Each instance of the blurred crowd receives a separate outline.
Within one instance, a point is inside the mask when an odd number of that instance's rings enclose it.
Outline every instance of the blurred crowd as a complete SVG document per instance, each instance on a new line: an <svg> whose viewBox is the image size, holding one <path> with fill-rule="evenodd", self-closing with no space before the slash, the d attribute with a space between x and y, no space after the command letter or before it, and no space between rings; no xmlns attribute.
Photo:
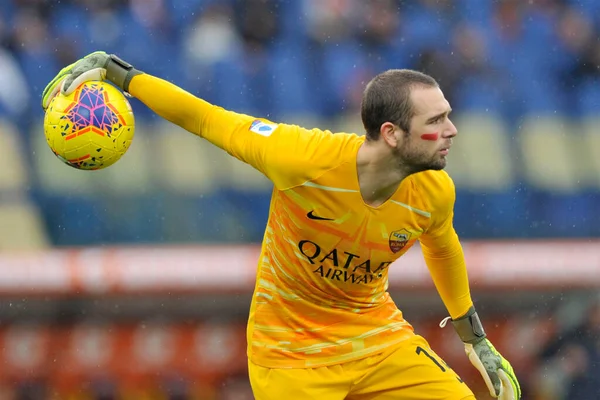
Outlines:
<svg viewBox="0 0 600 400"><path fill-rule="evenodd" d="M597 112L600 107L599 81L600 44L598 37L600 3L592 0L540 0L525 2L517 0L310 0L291 1L269 0L34 0L1 0L0 33L2 78L0 104L3 112L17 118L26 110L39 114L40 91L59 69L85 54L100 49L118 54L140 68L170 80L207 99L227 107L276 117L301 113L329 116L356 109L365 80L387 68L409 67L427 71L439 80L455 108L462 110L483 109L514 119L525 113L564 113L578 115Z"/></svg>
<svg viewBox="0 0 600 400"><path fill-rule="evenodd" d="M99 228L114 215L115 224L123 220L104 197L73 199L79 182L58 168L52 174L66 174L62 182L77 182L50 195L44 187L53 164L40 164L40 149L34 145L41 136L40 92L61 68L97 49L117 54L140 69L166 79L211 102L238 112L314 127L363 133L357 113L364 84L375 74L389 68L414 68L432 74L440 83L455 112L463 139L458 141L449 168L457 184L457 228L462 237L583 237L600 235L600 213L595 205L600 199L599 163L593 149L596 144L595 119L600 109L600 2L592 0L299 0L0 0L0 116L18 130L26 164L29 193L40 207L52 244L88 244L96 242L141 242L195 240L232 241L260 241L268 206L269 188L222 166L194 176L182 191L198 184L212 187L198 204L197 199L186 199L177 207L163 205L171 201L182 202L180 194L165 194L161 184L151 181L180 182L193 169L208 170L182 155L179 170L167 173L173 162L156 163L178 150L166 150L159 139L146 164L136 160L136 170L158 168L148 179L136 181L145 188L138 198L126 198L118 187L132 187L131 183L104 187L98 196L114 196L139 211L139 221L101 233ZM145 218L152 209L163 215L176 207L182 215L201 215L203 206L221 207L210 215L203 215L187 229L163 227L163 221ZM168 131L148 109L133 100L136 121ZM76 221L59 210L79 208L80 218ZM153 135L140 132L132 147L140 146ZM76 234L81 225L97 227L86 236ZM234 229L211 229L240 221ZM543 133L552 126L554 135ZM483 126L468 123L484 120ZM213 148L200 157L217 152Z"/></svg>
<svg viewBox="0 0 600 400"><path fill-rule="evenodd" d="M539 353L540 365L533 374L531 384L535 389L536 400L593 399L600 397L600 379L596 371L600 364L600 298L589 302L581 308L581 304L567 304L557 314L562 329L557 332L556 336L543 347Z"/></svg>

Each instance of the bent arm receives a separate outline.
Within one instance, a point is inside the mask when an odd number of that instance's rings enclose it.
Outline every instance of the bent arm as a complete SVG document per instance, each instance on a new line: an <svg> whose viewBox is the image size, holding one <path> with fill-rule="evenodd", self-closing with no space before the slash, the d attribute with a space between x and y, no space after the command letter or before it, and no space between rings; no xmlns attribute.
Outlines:
<svg viewBox="0 0 600 400"><path fill-rule="evenodd" d="M455 190L453 182L447 174L439 174L439 179L435 188L430 190L434 194L434 212L432 216L432 225L420 238L423 254L431 276L438 292L453 320L466 314L473 304L470 293L466 264L463 251L457 234L453 226L455 195Z"/></svg>
<svg viewBox="0 0 600 400"><path fill-rule="evenodd" d="M436 288L445 306L453 319L457 318L466 314L473 304L471 297L470 292L467 270L463 251L457 236L453 228L441 237L435 239L435 243L430 243L426 240L421 241L423 254L427 265Z"/></svg>

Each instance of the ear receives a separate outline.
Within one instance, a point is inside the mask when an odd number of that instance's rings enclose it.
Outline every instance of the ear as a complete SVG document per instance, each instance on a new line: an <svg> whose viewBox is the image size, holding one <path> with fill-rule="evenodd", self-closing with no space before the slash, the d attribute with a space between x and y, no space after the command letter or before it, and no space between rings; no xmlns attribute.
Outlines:
<svg viewBox="0 0 600 400"><path fill-rule="evenodd" d="M398 139L397 134L396 127L392 122L386 122L381 125L380 130L380 136L388 145L392 147L396 147L398 143Z"/></svg>

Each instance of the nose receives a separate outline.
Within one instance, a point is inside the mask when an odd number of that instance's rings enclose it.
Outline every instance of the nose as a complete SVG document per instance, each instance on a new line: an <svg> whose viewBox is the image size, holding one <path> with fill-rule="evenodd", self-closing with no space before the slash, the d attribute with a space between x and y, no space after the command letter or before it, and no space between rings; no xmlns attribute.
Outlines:
<svg viewBox="0 0 600 400"><path fill-rule="evenodd" d="M457 133L457 129L455 126L450 119L447 120L448 126L446 126L443 132L443 137L446 138L452 138L456 136L458 132Z"/></svg>

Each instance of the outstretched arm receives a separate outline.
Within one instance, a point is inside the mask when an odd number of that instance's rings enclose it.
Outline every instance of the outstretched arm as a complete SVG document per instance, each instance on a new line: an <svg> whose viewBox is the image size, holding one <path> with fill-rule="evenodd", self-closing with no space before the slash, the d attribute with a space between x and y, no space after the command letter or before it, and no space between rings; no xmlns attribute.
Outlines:
<svg viewBox="0 0 600 400"><path fill-rule="evenodd" d="M163 118L185 129L190 132L200 136L201 123L202 117L208 115L216 107L173 84L161 79L148 74L141 74L133 77L129 86L129 93L143 103L158 115Z"/></svg>
<svg viewBox="0 0 600 400"><path fill-rule="evenodd" d="M83 82L93 80L109 80L125 92L138 99L159 116L195 134L204 137L216 145L229 151L227 147L228 137L241 126L249 125L256 119L249 116L228 111L213 105L197 97L177 86L160 78L142 72L114 55L110 55L104 52L99 51L90 54L82 59L62 69L59 73L46 87L42 96L42 107L46 110L52 98L60 92L67 95L76 89Z"/></svg>
<svg viewBox="0 0 600 400"><path fill-rule="evenodd" d="M42 95L42 106L45 110L49 105L52 98L60 92L67 95L76 89L82 82L94 80L108 80L143 103L161 117L191 132L204 138L244 162L248 163L271 179L278 189L283 190L303 183L317 176L339 161L345 154L349 154L348 148L356 145L349 135L333 135L329 132L316 129L309 130L292 125L274 123L267 120L229 111L204 101L179 87L164 80L142 72L115 56L100 52L94 52L61 70L58 74L46 87Z"/></svg>

